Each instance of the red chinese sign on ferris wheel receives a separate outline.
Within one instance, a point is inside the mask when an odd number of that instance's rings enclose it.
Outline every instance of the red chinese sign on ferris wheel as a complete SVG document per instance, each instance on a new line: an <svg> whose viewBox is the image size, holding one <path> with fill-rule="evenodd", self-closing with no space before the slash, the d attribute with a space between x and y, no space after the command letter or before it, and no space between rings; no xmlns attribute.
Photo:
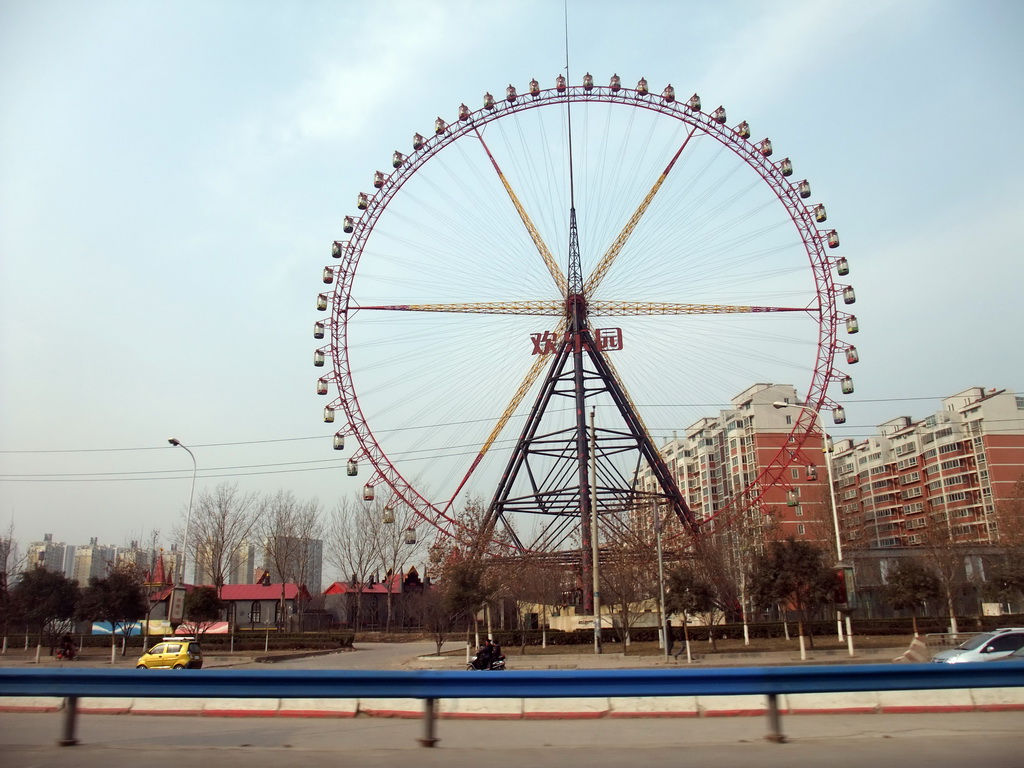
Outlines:
<svg viewBox="0 0 1024 768"><path fill-rule="evenodd" d="M614 351L623 349L623 337L621 328L594 329L594 338L598 349L602 351ZM559 339L558 335L553 330L540 333L535 333L530 336L533 346L532 355L541 355L552 354L556 352ZM572 335L568 332L564 334L564 338L571 343L573 342ZM579 345L579 336L575 340Z"/></svg>

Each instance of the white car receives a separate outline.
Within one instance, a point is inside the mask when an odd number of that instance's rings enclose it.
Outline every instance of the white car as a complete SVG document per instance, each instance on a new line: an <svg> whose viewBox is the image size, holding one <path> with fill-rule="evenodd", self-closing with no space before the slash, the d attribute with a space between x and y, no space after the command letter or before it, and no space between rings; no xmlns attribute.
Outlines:
<svg viewBox="0 0 1024 768"><path fill-rule="evenodd" d="M1019 649L1024 648L1024 628L1002 628L977 634L955 648L938 653L931 660L937 663L958 663L990 661L1007 657Z"/></svg>

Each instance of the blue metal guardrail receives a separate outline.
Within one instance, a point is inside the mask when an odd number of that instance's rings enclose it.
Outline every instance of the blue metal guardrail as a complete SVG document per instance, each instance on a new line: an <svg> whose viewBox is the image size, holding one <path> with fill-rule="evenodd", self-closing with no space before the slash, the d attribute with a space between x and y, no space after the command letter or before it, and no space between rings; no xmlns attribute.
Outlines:
<svg viewBox="0 0 1024 768"><path fill-rule="evenodd" d="M499 673L455 671L385 671L197 670L163 671L85 669L0 669L0 696L45 696L66 698L62 745L74 745L78 697L302 698L345 699L364 697L383 698L412 698L424 700L424 736L418 741L426 747L436 743L434 701L452 698L535 698L681 696L761 694L768 698L769 740L783 742L777 698L778 694L1007 687L1024 687L1024 662L991 662L962 664L864 665L688 669L507 671Z"/></svg>

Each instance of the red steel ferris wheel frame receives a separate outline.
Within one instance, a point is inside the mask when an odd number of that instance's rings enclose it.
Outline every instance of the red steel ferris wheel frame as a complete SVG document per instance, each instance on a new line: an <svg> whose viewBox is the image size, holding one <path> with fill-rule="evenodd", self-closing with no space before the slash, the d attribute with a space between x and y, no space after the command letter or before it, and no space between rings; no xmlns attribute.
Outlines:
<svg viewBox="0 0 1024 768"><path fill-rule="evenodd" d="M530 109L577 103L597 102L649 110L680 121L723 144L763 179L786 209L804 245L813 274L818 306L808 306L807 312L817 317L819 327L816 360L804 405L818 413L836 404L828 397L829 384L842 378L835 366L834 357L843 348L836 336L841 317L835 297L847 287L834 283L827 249L829 232L818 229L813 207L804 202L799 183L789 183L783 162L771 162L769 141L751 142L745 122L734 128L725 125L723 108L707 114L696 105L633 89L592 86L565 86L497 100L473 112L463 108L458 119L450 124L439 120L434 135L423 139L420 146L407 156L395 155L395 170L387 176L378 173L375 194L367 198L364 212L351 222L352 230L349 240L335 242L331 253L339 262L324 269L334 284L330 302L330 342L317 352L331 358L332 371L323 381L335 383L339 395L328 407L343 410L348 427L340 432L355 437L359 445L351 460L368 460L374 471L367 485L387 484L396 499L447 536L458 536L460 525L451 510L455 498L433 503L426 498L395 468L373 434L359 404L347 347L348 322L359 309L351 300L359 260L377 222L399 190L428 161L447 146L496 120ZM801 408L783 446L760 474L737 497L747 507L759 504L766 489L776 484L787 485L783 475L816 427L814 414ZM730 519L737 510L727 507L716 513ZM466 476L474 470L478 456Z"/></svg>

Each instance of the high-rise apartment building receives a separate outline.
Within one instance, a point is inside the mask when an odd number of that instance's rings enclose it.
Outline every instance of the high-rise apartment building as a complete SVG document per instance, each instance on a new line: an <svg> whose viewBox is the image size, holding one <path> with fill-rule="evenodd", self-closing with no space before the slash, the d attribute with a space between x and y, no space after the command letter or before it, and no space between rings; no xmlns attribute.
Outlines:
<svg viewBox="0 0 1024 768"><path fill-rule="evenodd" d="M278 536L264 544L264 569L268 572L271 583L292 582L305 585L308 591L314 595L320 593L322 582L323 554L323 542L319 539L314 539L284 536Z"/></svg>
<svg viewBox="0 0 1024 768"><path fill-rule="evenodd" d="M194 574L193 583L199 585L214 585L216 580L211 567L216 561L224 570L224 584L250 584L254 582L256 545L247 540L243 540L224 557L217 551L211 551L211 544L200 546L195 562L188 565Z"/></svg>
<svg viewBox="0 0 1024 768"><path fill-rule="evenodd" d="M860 442L847 439L835 441L832 455L835 498L844 548L883 548L922 545L928 525L944 525L952 538L984 544L998 544L997 502L1009 498L1024 472L1024 398L1008 390L972 388L943 399L943 410L920 421L901 416L879 426L877 435ZM834 545L834 526L821 436L818 428L801 447L789 443L789 435L800 408L775 408L777 401L800 405L793 386L757 383L732 399L732 407L697 421L660 449L698 521L706 522L709 531L732 529L731 537L742 539L744 549L762 546L765 541L790 537ZM654 480L648 471L639 478L643 490L653 490ZM787 451L786 463L778 460Z"/></svg>
<svg viewBox="0 0 1024 768"><path fill-rule="evenodd" d="M767 541L792 536L800 540L831 540L831 513L820 431L816 429L801 446L791 442L789 436L800 413L800 408L775 408L774 403L799 403L794 386L757 383L732 399L732 407L692 423L681 437L676 437L659 447L697 521L705 524L708 530L742 532L742 549L759 548ZM654 480L648 469L639 479L642 490L654 490Z"/></svg>
<svg viewBox="0 0 1024 768"><path fill-rule="evenodd" d="M942 400L943 410L918 422L902 416L879 426L879 434L859 443L847 440L837 443L834 464L838 500L844 540L857 547L884 548L921 545L927 541L930 526L944 526L944 535L958 541L999 544L996 505L1011 496L1015 484L1024 473L1024 398L1008 390L972 388Z"/></svg>
<svg viewBox="0 0 1024 768"><path fill-rule="evenodd" d="M83 587L88 586L91 578L101 578L105 576L110 568L117 560L117 547L98 545L98 538L92 537L88 545L75 547L74 562L71 578Z"/></svg>
<svg viewBox="0 0 1024 768"><path fill-rule="evenodd" d="M62 573L69 578L73 578L75 547L61 542L54 542L52 533L46 533L41 541L33 542L29 545L26 560L26 567L41 567L56 572Z"/></svg>

